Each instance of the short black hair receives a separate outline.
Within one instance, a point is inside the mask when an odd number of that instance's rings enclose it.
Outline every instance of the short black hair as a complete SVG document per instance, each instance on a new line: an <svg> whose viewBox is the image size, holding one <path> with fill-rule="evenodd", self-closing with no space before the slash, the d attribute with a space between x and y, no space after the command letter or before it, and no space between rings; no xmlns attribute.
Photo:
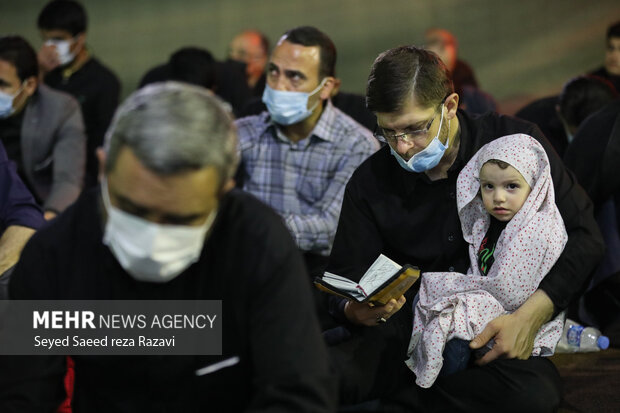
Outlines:
<svg viewBox="0 0 620 413"><path fill-rule="evenodd" d="M572 127L577 127L591 114L597 111L617 97L617 93L612 84L606 79L597 76L589 75L575 77L568 81L564 86L559 98L560 113L565 122Z"/></svg>
<svg viewBox="0 0 620 413"><path fill-rule="evenodd" d="M27 79L33 76L38 77L39 71L38 62L36 53L30 44L22 37L15 35L10 35L8 36L0 37L0 60L8 62L15 66L17 73L17 75L22 82Z"/></svg>
<svg viewBox="0 0 620 413"><path fill-rule="evenodd" d="M316 28L309 26L300 26L287 31L283 36L283 38L291 43L309 47L318 46L320 50L319 78L323 78L327 76L335 76L336 54L336 49L334 44L328 36Z"/></svg>
<svg viewBox="0 0 620 413"><path fill-rule="evenodd" d="M172 54L169 60L170 76L170 80L175 80L197 85L209 89L213 89L215 82L215 60L210 52L204 49L195 47L185 47L178 50Z"/></svg>
<svg viewBox="0 0 620 413"><path fill-rule="evenodd" d="M367 84L366 99L366 106L373 112L395 112L401 110L409 99L415 98L417 104L426 107L438 105L449 95L455 91L449 70L437 55L430 51L413 46L401 46L381 53L373 63Z"/></svg>
<svg viewBox="0 0 620 413"><path fill-rule="evenodd" d="M607 31L607 35L606 38L608 42L611 37L620 37L620 21L618 21L611 25L610 25Z"/></svg>
<svg viewBox="0 0 620 413"><path fill-rule="evenodd" d="M74 36L86 32L87 26L87 16L85 10L81 4L73 0L52 0L43 8L38 17L38 28L44 30L63 30L69 32Z"/></svg>

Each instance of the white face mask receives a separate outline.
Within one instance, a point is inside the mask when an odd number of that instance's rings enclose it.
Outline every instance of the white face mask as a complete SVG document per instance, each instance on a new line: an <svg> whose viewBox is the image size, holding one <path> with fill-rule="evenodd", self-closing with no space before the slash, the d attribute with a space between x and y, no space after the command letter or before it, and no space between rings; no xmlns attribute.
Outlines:
<svg viewBox="0 0 620 413"><path fill-rule="evenodd" d="M46 45L51 45L55 46L58 55L59 61L61 66L65 65L71 62L75 59L75 53L70 52L71 41L67 40L56 40L50 39L45 42Z"/></svg>
<svg viewBox="0 0 620 413"><path fill-rule="evenodd" d="M164 225L151 222L125 212L111 205L108 192L107 179L102 182L102 197L108 216L103 241L110 249L123 268L135 279L141 281L162 283L172 280L199 259L207 232L213 224L216 214L216 209L209 215L203 225L196 227L181 225Z"/></svg>

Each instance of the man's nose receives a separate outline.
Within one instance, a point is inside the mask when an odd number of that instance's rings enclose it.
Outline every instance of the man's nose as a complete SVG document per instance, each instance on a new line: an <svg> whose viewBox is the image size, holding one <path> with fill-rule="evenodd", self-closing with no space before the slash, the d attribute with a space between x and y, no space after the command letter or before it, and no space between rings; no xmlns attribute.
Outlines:
<svg viewBox="0 0 620 413"><path fill-rule="evenodd" d="M414 143L410 142L404 142L399 136L396 141L396 149L395 147L396 152L400 154L401 156L406 155L409 150L414 146Z"/></svg>
<svg viewBox="0 0 620 413"><path fill-rule="evenodd" d="M273 84L272 88L276 90L283 91L287 91L288 87L285 76L278 76L274 79L273 80Z"/></svg>

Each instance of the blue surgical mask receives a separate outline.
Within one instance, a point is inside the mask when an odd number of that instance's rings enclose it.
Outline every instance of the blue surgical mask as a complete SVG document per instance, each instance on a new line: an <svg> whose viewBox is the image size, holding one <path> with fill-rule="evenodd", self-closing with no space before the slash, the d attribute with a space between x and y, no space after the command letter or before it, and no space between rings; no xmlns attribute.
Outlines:
<svg viewBox="0 0 620 413"><path fill-rule="evenodd" d="M309 117L320 102L319 99L312 108L307 108L309 97L318 92L324 85L327 79L325 77L321 82L313 91L308 93L304 92L282 91L276 90L266 85L262 98L273 120L277 123L283 125L291 125L299 122Z"/></svg>
<svg viewBox="0 0 620 413"><path fill-rule="evenodd" d="M13 104L15 98L23 89L23 84L18 91L13 95L0 91L0 119L7 118L12 115L15 111Z"/></svg>
<svg viewBox="0 0 620 413"><path fill-rule="evenodd" d="M412 156L407 162L390 146L390 150L392 154L396 159L401 167L406 170L412 172L421 173L434 168L440 161L449 145L449 139L450 131L448 127L448 136L446 144L442 144L439 138L441 131L443 120L443 110L444 106L442 104L442 109L441 118L438 131L436 135L426 148Z"/></svg>

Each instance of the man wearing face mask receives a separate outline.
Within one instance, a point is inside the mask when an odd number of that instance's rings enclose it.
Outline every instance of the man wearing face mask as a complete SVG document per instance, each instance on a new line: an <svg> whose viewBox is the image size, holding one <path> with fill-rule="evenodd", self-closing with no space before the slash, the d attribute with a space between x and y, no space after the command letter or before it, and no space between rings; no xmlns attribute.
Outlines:
<svg viewBox="0 0 620 413"><path fill-rule="evenodd" d="M95 156L96 148L100 147L103 141L103 137L119 102L120 84L115 74L92 55L86 45L87 33L87 15L82 5L73 0L52 0L39 13L37 24L44 42L38 54L41 78L46 85L70 94L76 98L81 105L87 137L87 157L85 186L89 187L97 184L97 161Z"/></svg>
<svg viewBox="0 0 620 413"><path fill-rule="evenodd" d="M267 63L267 83L262 98L268 111L236 121L239 134L242 163L238 174L245 190L268 204L281 215L299 247L303 252L311 275L322 275L332 244L346 182L359 164L378 149L379 145L367 129L333 106L329 98L336 84L335 73L336 50L332 41L315 27L298 27L288 31L280 38Z"/></svg>
<svg viewBox="0 0 620 413"><path fill-rule="evenodd" d="M0 134L9 158L16 163L18 172L44 210L46 219L52 218L76 200L83 186L85 151L86 141L82 117L78 103L70 96L38 83L38 67L36 53L24 39L18 36L5 36L0 39L0 109Z"/></svg>
<svg viewBox="0 0 620 413"><path fill-rule="evenodd" d="M382 52L373 64L367 86L367 106L378 116L375 136L389 144L360 165L347 185L337 232L327 271L358 280L381 252L402 265L409 263L420 267L423 278L425 272L444 271L466 272L468 267L468 245L463 238L456 203L458 173L483 145L504 135L524 133L539 139L549 158L558 208L562 215L569 237L565 250L531 297L516 312L495 318L470 344L471 349L482 349L468 369L440 378L429 390L415 386L415 376L404 364L412 332L415 289L384 306L373 306L337 299L331 301L330 312L346 327L353 326L351 340L331 348L333 362L341 377L340 399L345 403L355 403L365 399L382 398L398 411L490 411L555 411L561 399L561 383L556 369L548 359L531 356L535 334L541 325L562 311L579 292L603 253L602 239L593 218L591 202L536 126L527 122L493 113L474 118L458 108L459 95L454 92L448 69L434 53L409 45Z"/></svg>
<svg viewBox="0 0 620 413"><path fill-rule="evenodd" d="M27 247L11 281L9 293L12 299L222 300L223 323L222 354L214 356L87 356L75 356L75 390L72 412L243 411L332 412L335 393L328 370L327 357L313 309L302 260L288 232L275 213L249 195L233 188L231 177L237 165L236 136L232 121L221 101L205 89L172 81L146 86L129 97L116 114L99 157L101 164L101 186L87 191L74 206L35 237ZM27 359L0 358L0 412L51 411L62 399L63 357L34 357ZM229 366L208 374L198 375L197 371L216 364Z"/></svg>

